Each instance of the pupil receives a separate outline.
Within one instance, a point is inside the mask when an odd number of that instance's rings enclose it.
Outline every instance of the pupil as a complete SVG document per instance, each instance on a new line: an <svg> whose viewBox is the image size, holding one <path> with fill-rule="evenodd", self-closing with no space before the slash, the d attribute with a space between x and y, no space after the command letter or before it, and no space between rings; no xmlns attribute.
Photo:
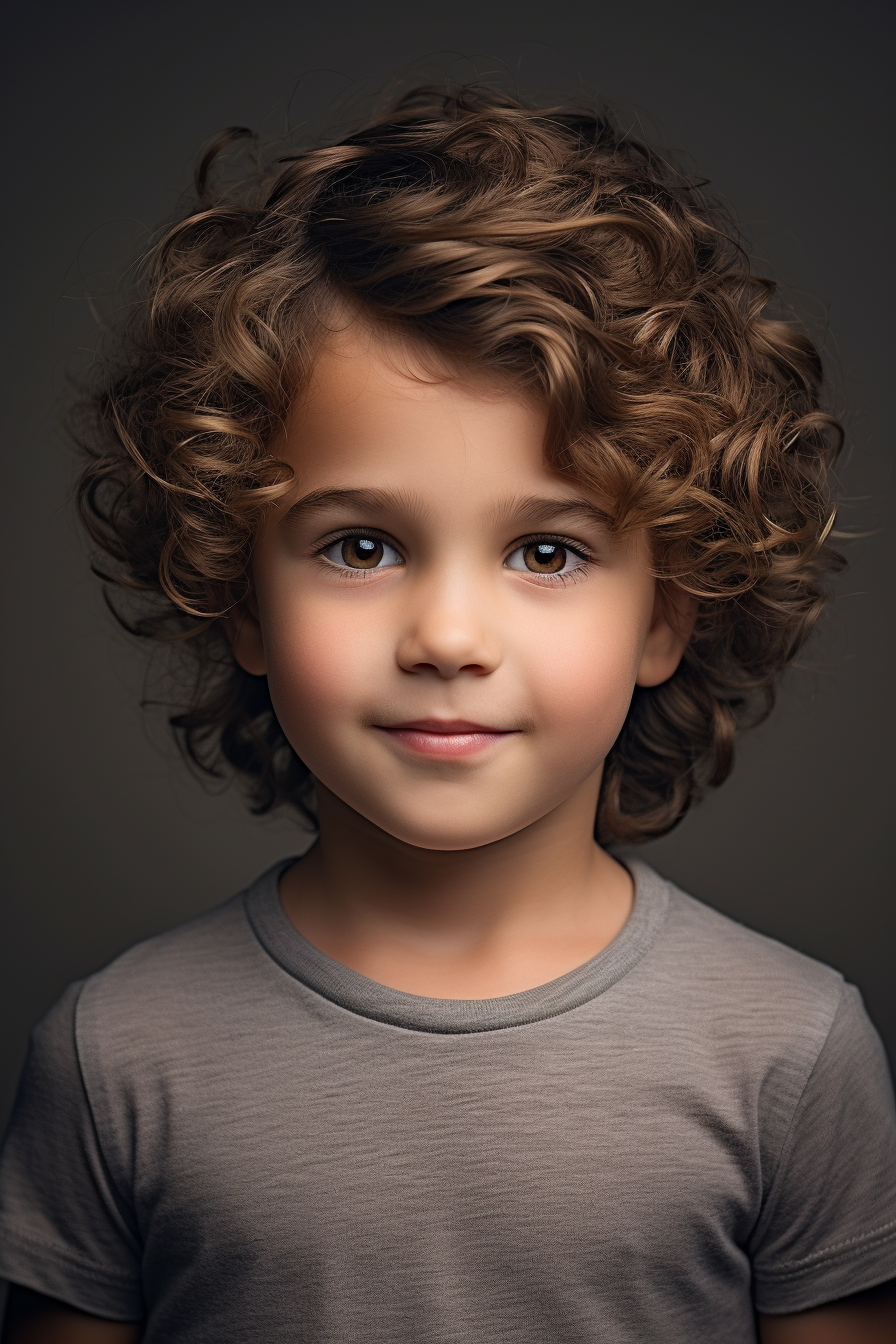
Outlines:
<svg viewBox="0 0 896 1344"><path fill-rule="evenodd" d="M565 560L565 547L551 543L539 543L527 546L524 553L527 566L530 570L545 573L554 573L562 570Z"/></svg>
<svg viewBox="0 0 896 1344"><path fill-rule="evenodd" d="M367 537L351 537L344 540L342 544L342 554L344 562L351 567L368 569L376 567L379 563L383 556L383 543L379 540Z"/></svg>

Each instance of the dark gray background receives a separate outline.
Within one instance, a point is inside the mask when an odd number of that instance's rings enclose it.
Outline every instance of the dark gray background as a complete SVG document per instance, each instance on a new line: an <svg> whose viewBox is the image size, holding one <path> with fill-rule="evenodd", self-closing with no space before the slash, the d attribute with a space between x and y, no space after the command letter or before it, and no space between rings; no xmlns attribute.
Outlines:
<svg viewBox="0 0 896 1344"><path fill-rule="evenodd" d="M618 103L625 121L688 153L734 207L767 271L786 279L792 302L822 334L852 443L843 471L843 526L881 530L855 545L835 610L787 686L775 718L744 743L733 780L646 856L691 891L746 922L837 966L859 984L892 1052L896 1047L890 860L893 667L892 390L892 162L884 132L892 125L889 6L861 1L849 4L571 3L335 4L279 2L125 5L117 2L19 6L4 80L7 176L3 459L5 786L2 1098L7 1105L30 1026L71 979L92 970L131 942L218 902L297 843L288 821L255 821L234 792L207 794L179 765L160 726L138 708L145 662L105 615L67 499L73 461L57 429L67 381L93 337L88 293L108 309L114 280L147 229L175 209L200 143L226 124L246 123L276 137L285 120L316 120L420 58L459 77L509 66L523 91L574 94L580 83Z"/></svg>

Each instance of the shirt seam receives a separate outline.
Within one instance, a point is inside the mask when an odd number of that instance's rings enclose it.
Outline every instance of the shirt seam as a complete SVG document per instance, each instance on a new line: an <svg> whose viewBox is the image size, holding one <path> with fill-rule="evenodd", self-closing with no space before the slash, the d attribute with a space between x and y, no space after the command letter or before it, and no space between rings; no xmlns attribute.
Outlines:
<svg viewBox="0 0 896 1344"><path fill-rule="evenodd" d="M11 1244L16 1244L41 1255L45 1264L47 1256L51 1257L54 1263L70 1268L93 1279L96 1283L115 1289L123 1287L132 1292L141 1293L142 1287L139 1277L135 1278L120 1277L104 1269L99 1269L94 1265L71 1255L67 1250L62 1250L56 1244L36 1238L15 1228L7 1219L2 1219L11 1235Z"/></svg>
<svg viewBox="0 0 896 1344"><path fill-rule="evenodd" d="M120 1219L132 1244L131 1249L134 1254L140 1254L139 1238L134 1227L134 1209L122 1190L119 1179L106 1151L93 1097L90 1088L82 1048L82 1034L86 1028L81 1009L86 989L94 977L88 977L83 982L73 1006L72 1017L72 1031L75 1059L95 1141L97 1154L107 1180Z"/></svg>
<svg viewBox="0 0 896 1344"><path fill-rule="evenodd" d="M799 1112L801 1104L826 1046L843 1003L846 986L846 982L841 975L838 985L838 997L827 1030L808 1071L795 1103L774 1163L768 1191L758 1223L767 1225L770 1220L778 1201L780 1188L779 1180Z"/></svg>
<svg viewBox="0 0 896 1344"><path fill-rule="evenodd" d="M780 1268L776 1267L756 1271L757 1278L768 1280L790 1278L806 1274L819 1267L823 1267L837 1260L849 1259L867 1248L881 1246L896 1238L896 1219L871 1232L847 1239L797 1261L785 1262Z"/></svg>
<svg viewBox="0 0 896 1344"><path fill-rule="evenodd" d="M643 863L649 876L665 888L662 910L655 908L647 916L645 924L634 936L633 945L628 951L631 963L607 985L579 1001L563 1003L522 1016L519 1020L466 1025L403 1021L391 1013L371 1012L351 1001L351 995L327 991L297 971L293 965L287 964L269 942L264 929L260 927L251 902L261 881L267 878L276 881L282 871L295 860L289 859L274 865L241 894L243 916L254 940L264 954L280 971L319 999L351 1015L392 1029L416 1034L459 1037L526 1029L582 1009L615 987L640 965L655 947L669 922L674 885ZM341 979L336 986L336 991L342 987Z"/></svg>

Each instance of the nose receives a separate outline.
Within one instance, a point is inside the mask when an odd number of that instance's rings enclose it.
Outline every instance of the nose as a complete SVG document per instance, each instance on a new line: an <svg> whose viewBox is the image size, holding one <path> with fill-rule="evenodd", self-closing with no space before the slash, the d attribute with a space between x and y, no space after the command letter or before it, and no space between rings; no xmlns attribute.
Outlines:
<svg viewBox="0 0 896 1344"><path fill-rule="evenodd" d="M441 576L422 586L415 596L397 647L397 661L404 671L416 674L430 672L444 679L452 679L463 673L481 676L494 672L502 661L500 644L493 621L489 619L489 604L486 593L477 593L471 576Z"/></svg>

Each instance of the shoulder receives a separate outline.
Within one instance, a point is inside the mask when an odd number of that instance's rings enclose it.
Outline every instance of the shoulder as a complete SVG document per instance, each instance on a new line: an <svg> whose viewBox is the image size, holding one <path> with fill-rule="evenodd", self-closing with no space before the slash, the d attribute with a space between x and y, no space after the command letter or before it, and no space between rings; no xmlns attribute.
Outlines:
<svg viewBox="0 0 896 1344"><path fill-rule="evenodd" d="M754 930L685 892L638 860L632 866L640 885L645 882L665 888L668 900L667 913L661 943L663 954L674 964L679 975L696 983L707 981L725 986L726 995L774 986L784 993L838 1000L843 982L843 976L832 967L777 940Z"/></svg>
<svg viewBox="0 0 896 1344"><path fill-rule="evenodd" d="M248 888L195 919L132 946L99 971L69 987L36 1030L35 1037L73 1045L82 1066L89 1075L91 1062L101 1053L107 1066L118 1060L122 1067L165 1053L177 1053L178 1042L201 1039L226 1028L224 1019L238 1013L240 1003L258 997L259 985L270 975L274 965L257 941L246 915L246 896L263 885L275 882L282 865L277 865Z"/></svg>
<svg viewBox="0 0 896 1344"><path fill-rule="evenodd" d="M657 1062L655 1077L671 1067L674 1087L686 1082L690 1106L701 1096L708 1115L733 1117L736 1132L751 1135L766 1182L778 1167L787 1134L806 1151L822 1151L832 1123L811 1101L817 1095L838 1099L860 1126L883 1114L892 1130L892 1097L883 1049L857 990L834 968L740 924L660 878L643 864L634 873L666 908L662 928L628 981L626 1004L633 1018L647 1024Z"/></svg>
<svg viewBox="0 0 896 1344"><path fill-rule="evenodd" d="M839 971L774 939L754 931L658 877L646 864L633 864L637 879L665 887L667 910L663 928L643 966L661 1000L706 1031L762 1053L785 1050L809 1062L817 1056L839 1012L853 1011L857 997Z"/></svg>

